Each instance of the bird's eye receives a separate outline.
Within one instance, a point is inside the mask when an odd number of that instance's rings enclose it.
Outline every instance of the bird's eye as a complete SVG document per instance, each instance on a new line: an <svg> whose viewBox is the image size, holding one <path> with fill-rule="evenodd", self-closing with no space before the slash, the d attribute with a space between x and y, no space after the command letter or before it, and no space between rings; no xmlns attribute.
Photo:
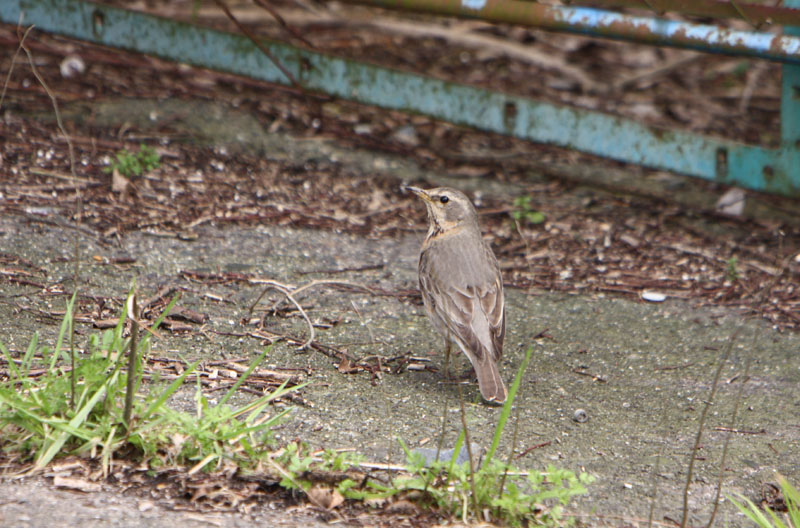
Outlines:
<svg viewBox="0 0 800 528"><path fill-rule="evenodd" d="M446 203L449 201L449 197L447 196L441 196L439 199L442 204Z"/></svg>

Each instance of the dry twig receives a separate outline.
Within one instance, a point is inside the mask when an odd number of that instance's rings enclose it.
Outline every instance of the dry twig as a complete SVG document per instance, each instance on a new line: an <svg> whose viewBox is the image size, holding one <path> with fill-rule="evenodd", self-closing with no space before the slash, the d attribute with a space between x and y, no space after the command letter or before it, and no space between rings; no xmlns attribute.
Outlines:
<svg viewBox="0 0 800 528"><path fill-rule="evenodd" d="M314 47L300 32L289 26L281 15L264 0L254 0L254 2L271 15L281 27L301 42L306 46L313 49Z"/></svg>
<svg viewBox="0 0 800 528"><path fill-rule="evenodd" d="M226 4L221 0L214 0L217 5L223 10L226 15L247 38L251 40L256 47L266 55L275 66L282 72L295 88L301 89L303 87L294 76L274 55L269 49L260 42L258 38L243 25L239 21L232 13Z"/></svg>

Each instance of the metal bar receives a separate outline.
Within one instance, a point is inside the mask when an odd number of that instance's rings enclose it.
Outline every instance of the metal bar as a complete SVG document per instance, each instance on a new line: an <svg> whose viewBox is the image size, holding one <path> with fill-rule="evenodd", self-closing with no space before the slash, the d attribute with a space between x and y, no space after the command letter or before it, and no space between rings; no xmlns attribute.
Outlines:
<svg viewBox="0 0 800 528"><path fill-rule="evenodd" d="M282 43L266 43L271 51L307 90L323 92L344 98L387 108L420 113L442 120L543 143L549 143L619 160L700 177L767 192L800 195L800 164L796 163L798 149L777 151L678 131L646 126L633 121L596 112L546 103L303 50ZM288 79L251 41L243 36L199 27L154 16L76 0L4 0L0 5L0 20L15 24L23 12L26 24L34 23L40 29L110 46L156 55L169 59L248 76L266 81L288 84Z"/></svg>
<svg viewBox="0 0 800 528"><path fill-rule="evenodd" d="M654 14L672 13L695 16L718 18L729 18L742 19L741 15L734 5L728 0L653 0L649 2L662 11ZM749 19L757 23L763 23L787 26L791 25L800 26L800 9L794 9L784 6L772 6L760 4L744 3L737 2L738 6ZM571 5L579 5L587 7L618 8L634 8L647 9L647 5L641 0L575 0L567 3Z"/></svg>
<svg viewBox="0 0 800 528"><path fill-rule="evenodd" d="M785 64L782 67L781 127L781 139L785 148L800 151L800 66ZM785 34L800 36L800 24L784 28ZM785 0L789 6L800 8L800 0Z"/></svg>
<svg viewBox="0 0 800 528"><path fill-rule="evenodd" d="M728 29L710 25L694 24L672 20L641 17L590 8L553 6L522 0L346 0L347 2L393 9L426 13L543 28L548 30L580 34L636 42L653 45L679 47L707 52L756 57L776 61L800 64L800 41L797 37Z"/></svg>

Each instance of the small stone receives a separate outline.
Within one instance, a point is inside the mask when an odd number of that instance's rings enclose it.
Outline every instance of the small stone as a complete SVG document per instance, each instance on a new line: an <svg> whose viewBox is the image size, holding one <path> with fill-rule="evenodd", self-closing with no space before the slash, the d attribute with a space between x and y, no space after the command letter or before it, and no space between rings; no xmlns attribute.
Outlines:
<svg viewBox="0 0 800 528"><path fill-rule="evenodd" d="M69 78L78 76L84 73L86 69L86 65L82 58L76 55L68 55L60 62L60 72L63 78Z"/></svg>
<svg viewBox="0 0 800 528"><path fill-rule="evenodd" d="M391 134L391 139L400 143L402 143L408 146L415 147L419 145L420 141L415 128L410 125L406 125L399 128Z"/></svg>
<svg viewBox="0 0 800 528"><path fill-rule="evenodd" d="M578 409L574 411L572 419L576 422L579 423L584 423L588 421L589 417L587 412L583 409Z"/></svg>
<svg viewBox="0 0 800 528"><path fill-rule="evenodd" d="M644 291L641 295L641 299L652 302L662 302L666 300L667 296L663 293L651 291Z"/></svg>

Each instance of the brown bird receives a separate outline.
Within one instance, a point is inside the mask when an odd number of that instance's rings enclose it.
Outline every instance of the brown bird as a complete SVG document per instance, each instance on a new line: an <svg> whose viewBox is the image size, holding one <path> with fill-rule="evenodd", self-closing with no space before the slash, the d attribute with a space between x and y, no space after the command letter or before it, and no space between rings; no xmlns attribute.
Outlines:
<svg viewBox="0 0 800 528"><path fill-rule="evenodd" d="M508 394L496 364L501 357L505 330L504 296L501 273L495 256L489 245L482 238L476 212L470 200L460 191L445 187L426 190L414 187L407 187L426 203L429 221L429 229L421 250L419 262L419 282L426 311L434 327L446 338L446 357L449 358L450 342L456 343L469 359L476 372L482 397L489 402L504 403Z"/></svg>

